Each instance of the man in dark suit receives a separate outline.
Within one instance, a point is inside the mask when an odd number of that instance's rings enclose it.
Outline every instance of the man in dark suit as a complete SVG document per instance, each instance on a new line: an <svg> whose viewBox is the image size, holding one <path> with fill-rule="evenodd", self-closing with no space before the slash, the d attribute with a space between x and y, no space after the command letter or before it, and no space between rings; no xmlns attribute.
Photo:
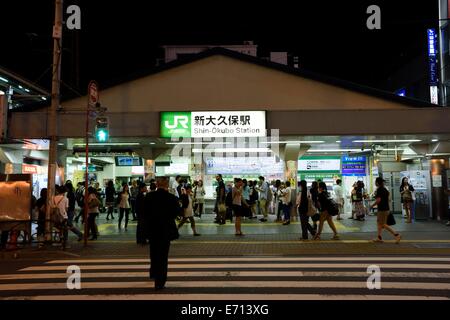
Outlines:
<svg viewBox="0 0 450 320"><path fill-rule="evenodd" d="M150 245L150 278L155 280L155 290L163 290L167 279L168 263L168 256L171 241L178 238L178 231L175 223L175 219L179 214L181 209L177 198L172 194L168 192L169 182L168 177L159 177L156 179L157 191L148 193L145 198L145 207L143 219L143 229L146 237L149 241Z"/></svg>

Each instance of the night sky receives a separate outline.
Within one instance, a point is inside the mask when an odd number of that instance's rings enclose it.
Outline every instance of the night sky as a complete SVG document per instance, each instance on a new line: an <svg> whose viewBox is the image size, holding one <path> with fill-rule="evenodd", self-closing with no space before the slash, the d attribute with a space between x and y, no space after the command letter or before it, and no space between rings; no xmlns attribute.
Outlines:
<svg viewBox="0 0 450 320"><path fill-rule="evenodd" d="M259 52L267 55L271 51L288 51L299 56L301 67L308 70L375 87L383 88L388 76L419 55L426 59L426 29L438 25L438 1L425 0L411 1L402 0L378 1L294 1L250 2L217 1L199 2L160 2L136 0L119 1L77 0L65 0L65 7L71 4L79 4L82 11L82 31L64 31L63 46L63 96L77 91L84 95L88 79L97 79L100 83L119 79L125 75L154 66L157 57L162 57L162 52L158 47L165 44L190 44L194 43L238 44L245 40L252 40L259 45ZM46 88L51 86L52 41L51 34L54 16L54 0L21 1L2 2L1 11L2 43L0 49L0 65L24 76ZM371 31L366 28L366 8L372 4L380 5L382 12L382 30Z"/></svg>

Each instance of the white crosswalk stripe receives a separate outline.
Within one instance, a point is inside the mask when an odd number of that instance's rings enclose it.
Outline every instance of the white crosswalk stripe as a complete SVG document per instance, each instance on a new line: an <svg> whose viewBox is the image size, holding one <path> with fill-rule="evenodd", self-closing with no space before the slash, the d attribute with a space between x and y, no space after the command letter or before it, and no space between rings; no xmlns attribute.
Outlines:
<svg viewBox="0 0 450 320"><path fill-rule="evenodd" d="M41 300L100 299L203 300L314 300L324 298L335 300L343 299L370 300L401 300L450 299L450 257L424 257L414 256L402 257L350 256L328 257L262 257L202 257L170 258L168 280L165 290L156 293L153 289L153 282L148 279L149 259L81 259L53 260L42 264L23 268L14 273L0 275L0 299L32 299ZM79 266L81 270L81 290L67 290L66 280L71 275L66 273L68 266ZM366 270L371 264L381 267L381 290L371 290L367 289L367 280L370 275Z"/></svg>

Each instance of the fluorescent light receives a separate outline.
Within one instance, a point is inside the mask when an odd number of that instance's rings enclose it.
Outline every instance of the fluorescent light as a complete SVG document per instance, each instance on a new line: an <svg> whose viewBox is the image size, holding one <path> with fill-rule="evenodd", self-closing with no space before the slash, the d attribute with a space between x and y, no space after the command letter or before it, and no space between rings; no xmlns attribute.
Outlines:
<svg viewBox="0 0 450 320"><path fill-rule="evenodd" d="M90 146L125 146L136 145L140 145L140 143L89 143ZM74 144L74 146L87 146L84 144Z"/></svg>
<svg viewBox="0 0 450 320"><path fill-rule="evenodd" d="M192 152L195 153L213 152L216 153L243 153L262 152L260 153L266 152L264 153L273 152L268 148L218 148L216 149L193 149Z"/></svg>
<svg viewBox="0 0 450 320"><path fill-rule="evenodd" d="M0 77L0 81L1 80L7 83L10 81L2 77Z"/></svg>
<svg viewBox="0 0 450 320"><path fill-rule="evenodd" d="M353 143L389 143L412 142L421 142L421 140L413 139L407 139L403 140L354 140Z"/></svg>
<svg viewBox="0 0 450 320"><path fill-rule="evenodd" d="M294 143L298 143L303 144L301 143L308 144L318 144L325 143L325 141L272 141L268 140L267 142L261 142L259 143L275 144Z"/></svg>
<svg viewBox="0 0 450 320"><path fill-rule="evenodd" d="M364 152L371 151L371 149L362 149L364 150L358 149L316 149L314 150L308 150L307 153L314 153L331 152Z"/></svg>
<svg viewBox="0 0 450 320"><path fill-rule="evenodd" d="M157 143L153 142L148 143L151 145L155 145Z"/></svg>
<svg viewBox="0 0 450 320"><path fill-rule="evenodd" d="M341 140L337 140L336 143L341 143Z"/></svg>
<svg viewBox="0 0 450 320"><path fill-rule="evenodd" d="M46 101L48 99L45 97L41 97L42 100Z"/></svg>
<svg viewBox="0 0 450 320"><path fill-rule="evenodd" d="M426 154L426 156L450 156L450 153L435 153L433 154Z"/></svg>
<svg viewBox="0 0 450 320"><path fill-rule="evenodd" d="M24 90L29 93L31 91L29 89L25 88Z"/></svg>
<svg viewBox="0 0 450 320"><path fill-rule="evenodd" d="M23 89L23 87L21 85L17 86L21 89Z"/></svg>
<svg viewBox="0 0 450 320"><path fill-rule="evenodd" d="M431 141L434 142L438 142L440 140L436 139L432 139Z"/></svg>
<svg viewBox="0 0 450 320"><path fill-rule="evenodd" d="M229 145L232 143L230 142L166 142L166 145Z"/></svg>
<svg viewBox="0 0 450 320"><path fill-rule="evenodd" d="M64 143L58 143L59 146L64 146Z"/></svg>

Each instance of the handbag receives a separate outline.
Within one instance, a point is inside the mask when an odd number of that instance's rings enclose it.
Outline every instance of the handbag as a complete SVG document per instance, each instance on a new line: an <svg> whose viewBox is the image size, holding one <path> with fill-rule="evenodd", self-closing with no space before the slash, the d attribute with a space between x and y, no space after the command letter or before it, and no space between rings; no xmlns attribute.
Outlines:
<svg viewBox="0 0 450 320"><path fill-rule="evenodd" d="M307 216L310 217L314 216L317 212L317 210L313 203L312 198L311 200L308 196L308 207Z"/></svg>
<svg viewBox="0 0 450 320"><path fill-rule="evenodd" d="M396 223L394 216L392 213L389 213L388 217L387 218L387 225L390 226L395 225Z"/></svg>
<svg viewBox="0 0 450 320"><path fill-rule="evenodd" d="M62 225L65 219L62 215L58 206L62 201L65 198L61 198L59 202L57 203L54 202L54 198L53 201L53 203L51 209L51 222L56 225Z"/></svg>

